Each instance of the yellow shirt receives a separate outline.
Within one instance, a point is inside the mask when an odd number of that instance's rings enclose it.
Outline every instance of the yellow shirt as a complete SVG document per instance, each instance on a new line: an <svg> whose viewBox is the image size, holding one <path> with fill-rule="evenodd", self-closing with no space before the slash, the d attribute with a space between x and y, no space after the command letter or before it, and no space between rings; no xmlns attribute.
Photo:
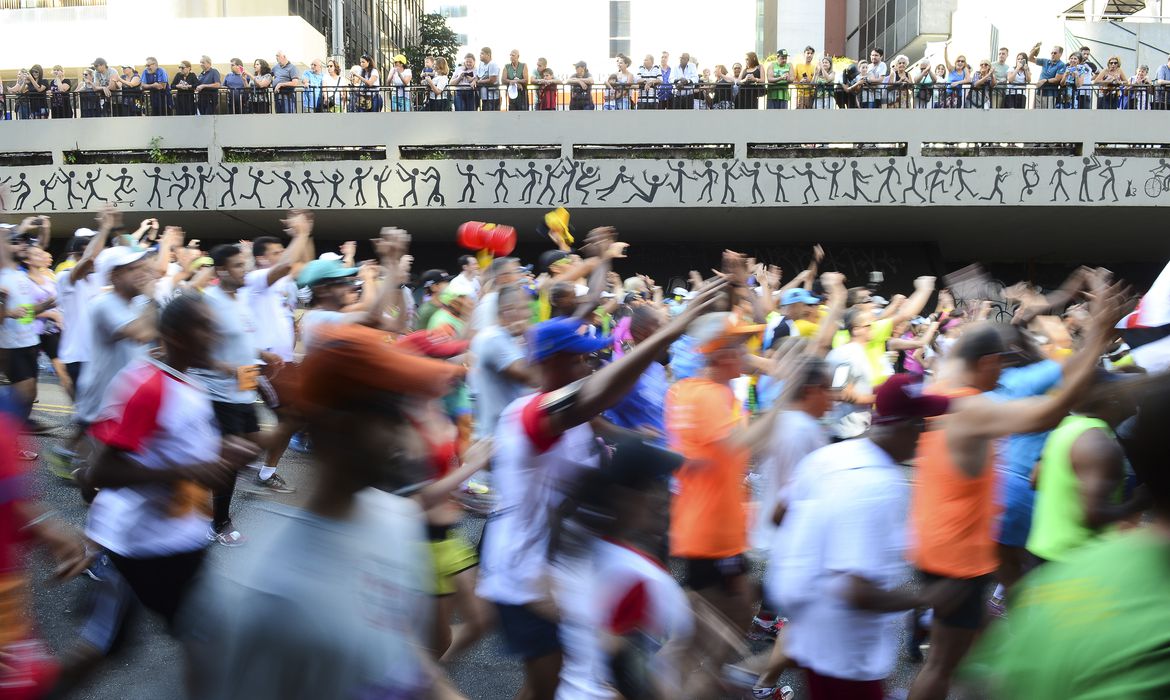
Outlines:
<svg viewBox="0 0 1170 700"><path fill-rule="evenodd" d="M811 81L815 73L817 66L817 61L809 64L799 63L795 64L795 72L797 80L801 80L806 79Z"/></svg>

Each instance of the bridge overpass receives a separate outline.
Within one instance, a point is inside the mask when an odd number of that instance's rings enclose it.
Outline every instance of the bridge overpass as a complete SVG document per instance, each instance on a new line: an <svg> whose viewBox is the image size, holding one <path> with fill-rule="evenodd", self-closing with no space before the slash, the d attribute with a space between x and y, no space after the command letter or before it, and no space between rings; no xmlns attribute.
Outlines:
<svg viewBox="0 0 1170 700"><path fill-rule="evenodd" d="M11 222L31 212L53 213L57 231L87 224L104 201L114 201L133 218L155 216L209 242L278 232L279 211L290 206L316 208L322 239L363 239L382 225L394 224L413 231L420 251L439 243L448 254L455 226L468 219L514 224L524 235L521 250L542 248L533 232L543 213L556 205L569 208L579 229L612 222L655 264L683 267L710 259L710 250L725 246L775 251L817 240L857 250L870 266L883 256L909 256L936 267L963 261L1158 263L1170 254L1164 226L1170 194L1166 113L1154 111L968 110L859 110L301 114L138 117L0 122L0 217Z"/></svg>

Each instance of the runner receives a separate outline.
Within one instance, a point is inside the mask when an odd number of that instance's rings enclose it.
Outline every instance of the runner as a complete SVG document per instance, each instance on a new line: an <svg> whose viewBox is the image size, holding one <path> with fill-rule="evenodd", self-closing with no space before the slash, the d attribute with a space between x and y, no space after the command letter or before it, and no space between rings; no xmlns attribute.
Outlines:
<svg viewBox="0 0 1170 700"><path fill-rule="evenodd" d="M302 400L313 441L316 480L303 510L279 507L267 515L259 536L266 539L247 562L234 562L202 589L191 616L197 641L193 696L197 700L278 700L292 696L308 698L462 697L452 691L424 650L432 629L434 581L419 505L380 489L412 491L427 476L425 447L408 417L413 401L437 399L463 371L459 366L406 354L392 346L384 332L354 324L325 324L302 364Z"/></svg>
<svg viewBox="0 0 1170 700"><path fill-rule="evenodd" d="M1083 346L1066 362L1061 390L1048 396L1004 402L981 396L995 388L1001 372L1005 344L999 331L991 324L972 324L951 351L952 365L931 390L953 399L952 412L938 420L937 427L924 436L920 446L912 505L913 540L912 561L928 583L945 580L961 583L963 592L945 611L936 610L931 628L931 653L911 689L910 700L945 700L953 673L973 642L983 622L987 584L998 565L993 537L995 465L994 440L1014 433L1039 431L1055 426L1092 381L1094 366L1116 332L1112 328L1121 317L1123 284L1108 285L1099 275L1093 282L1094 312Z"/></svg>
<svg viewBox="0 0 1170 700"><path fill-rule="evenodd" d="M582 321L571 317L556 318L534 326L529 337L530 360L541 376L539 392L516 400L503 412L496 430L496 456L493 462L493 485L499 495L499 505L490 518L482 544L483 554L478 594L495 604L507 650L525 661L525 683L520 696L532 700L552 700L556 692L562 657L554 605L540 582L548 572L545 556L549 535L549 512L562 504L569 483L582 470L597 466L596 438L588 423L632 388L644 370L701 313L725 293L726 282L714 282L692 301L686 311L625 357L590 376L587 356L610 345L610 339L581 335Z"/></svg>
<svg viewBox="0 0 1170 700"><path fill-rule="evenodd" d="M221 438L216 430L212 400L201 383L187 375L188 370L212 366L211 349L215 339L210 306L197 296L184 294L173 299L158 320L161 360L137 358L111 381L90 433L100 446L89 468L78 472L79 481L98 490L87 520L86 535L101 548L96 589L91 611L66 659L59 692L73 688L114 646L123 633L123 621L136 601L163 616L175 634L177 613L202 564L208 542L207 533L210 523L210 490L235 479L235 472L258 454L255 446L232 437ZM95 328L103 327L102 312L96 312Z"/></svg>

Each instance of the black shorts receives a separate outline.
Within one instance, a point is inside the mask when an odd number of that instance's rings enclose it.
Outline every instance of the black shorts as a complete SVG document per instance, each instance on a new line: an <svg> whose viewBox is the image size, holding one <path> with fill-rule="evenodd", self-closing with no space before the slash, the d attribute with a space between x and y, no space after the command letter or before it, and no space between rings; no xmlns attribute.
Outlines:
<svg viewBox="0 0 1170 700"><path fill-rule="evenodd" d="M942 581L957 581L963 584L961 597L945 616L934 610L934 618L943 624L960 629L975 630L980 628L984 618L987 599L992 578L990 574L972 578L958 579L939 575L919 570L924 584L928 585Z"/></svg>
<svg viewBox="0 0 1170 700"><path fill-rule="evenodd" d="M215 401L213 405L214 414L222 435L228 435L243 436L259 432L259 425L254 403L242 404Z"/></svg>
<svg viewBox="0 0 1170 700"><path fill-rule="evenodd" d="M3 351L6 356L6 373L10 382L14 384L25 380L37 378L39 373L38 362L37 362L40 349L39 344L27 347L7 349Z"/></svg>
<svg viewBox="0 0 1170 700"><path fill-rule="evenodd" d="M520 657L526 661L537 659L561 651L558 627L556 623L534 612L527 606L496 603L499 623L505 646L509 653Z"/></svg>
<svg viewBox="0 0 1170 700"><path fill-rule="evenodd" d="M740 554L721 559L685 558L680 559L684 566L683 586L697 591L716 586L729 593L732 589L732 581L747 574L749 570L748 563L744 555Z"/></svg>
<svg viewBox="0 0 1170 700"><path fill-rule="evenodd" d="M85 362L72 362L66 364L66 370L73 383L76 391L79 381Z"/></svg>
<svg viewBox="0 0 1170 700"><path fill-rule="evenodd" d="M52 360L57 359L60 339L60 332L46 333L39 336L40 344L40 349Z"/></svg>

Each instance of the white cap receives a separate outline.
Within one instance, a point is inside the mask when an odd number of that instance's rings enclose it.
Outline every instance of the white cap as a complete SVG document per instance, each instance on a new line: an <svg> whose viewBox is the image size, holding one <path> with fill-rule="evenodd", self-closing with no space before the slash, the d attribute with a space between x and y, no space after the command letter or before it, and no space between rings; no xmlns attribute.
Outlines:
<svg viewBox="0 0 1170 700"><path fill-rule="evenodd" d="M344 259L340 254L333 252L325 252L320 255L317 259L324 261L340 261Z"/></svg>
<svg viewBox="0 0 1170 700"><path fill-rule="evenodd" d="M105 249L98 255L95 261L95 271L97 275L97 284L102 287L109 283L108 277L110 272L120 267L136 262L145 256L148 251L144 249L138 249L128 246L118 246Z"/></svg>
<svg viewBox="0 0 1170 700"><path fill-rule="evenodd" d="M78 229L74 232L74 236L78 238L86 238L93 237L98 232L89 228L83 227Z"/></svg>
<svg viewBox="0 0 1170 700"><path fill-rule="evenodd" d="M575 296L582 297L588 295L589 291L589 287L585 285L577 284L575 287Z"/></svg>

